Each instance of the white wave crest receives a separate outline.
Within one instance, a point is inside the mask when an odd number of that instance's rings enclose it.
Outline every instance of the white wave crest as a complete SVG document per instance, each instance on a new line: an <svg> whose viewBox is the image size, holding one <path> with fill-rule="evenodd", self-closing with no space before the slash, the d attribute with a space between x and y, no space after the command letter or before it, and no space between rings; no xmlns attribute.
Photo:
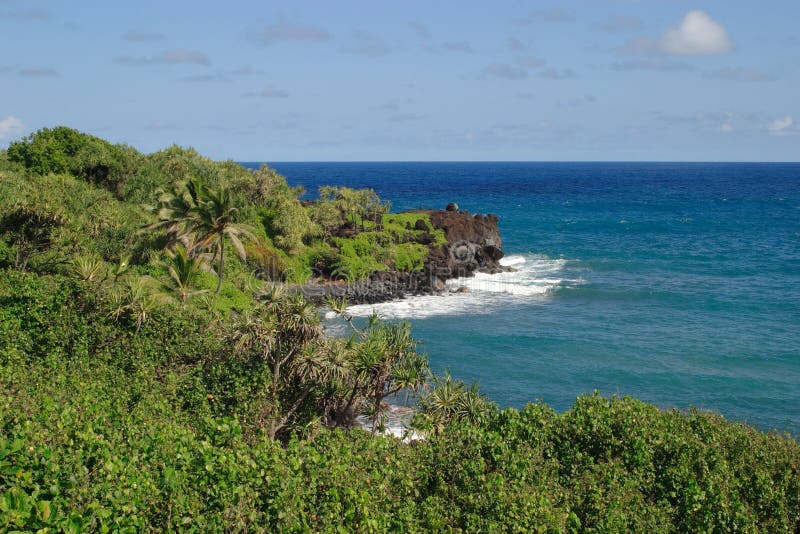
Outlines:
<svg viewBox="0 0 800 534"><path fill-rule="evenodd" d="M500 273L492 275L478 272L475 276L468 278L460 278L447 281L447 288L451 291L463 291L463 287L469 292L505 293L510 295L525 296L543 295L561 283L563 279L553 278L531 279L526 280L517 273Z"/></svg>
<svg viewBox="0 0 800 534"><path fill-rule="evenodd" d="M447 291L442 295L417 296L384 303L350 306L347 311L353 316L362 317L377 313L380 317L388 319L421 318L443 315L474 314L487 314L511 304L547 300L553 291L562 287L572 287L583 282L580 278L571 278L566 271L568 261L564 259L550 259L545 256L528 254L509 256L502 265L514 267L514 271L494 274L476 273L474 277L452 279L446 283Z"/></svg>
<svg viewBox="0 0 800 534"><path fill-rule="evenodd" d="M510 256L505 256L499 260L499 264L503 266L512 266L525 263L526 261L525 257L518 255L514 255Z"/></svg>

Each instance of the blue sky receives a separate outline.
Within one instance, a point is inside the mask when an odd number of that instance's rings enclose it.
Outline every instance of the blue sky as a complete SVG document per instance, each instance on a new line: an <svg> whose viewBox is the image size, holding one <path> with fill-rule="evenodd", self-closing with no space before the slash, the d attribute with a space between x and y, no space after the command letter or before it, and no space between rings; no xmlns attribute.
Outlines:
<svg viewBox="0 0 800 534"><path fill-rule="evenodd" d="M800 2L793 0L744 1L618 0L451 2L302 1L274 2L139 1L135 2L0 0L0 147L38 128L65 124L149 152L177 143L218 159L281 161L390 160L628 160L797 161L800 157Z"/></svg>

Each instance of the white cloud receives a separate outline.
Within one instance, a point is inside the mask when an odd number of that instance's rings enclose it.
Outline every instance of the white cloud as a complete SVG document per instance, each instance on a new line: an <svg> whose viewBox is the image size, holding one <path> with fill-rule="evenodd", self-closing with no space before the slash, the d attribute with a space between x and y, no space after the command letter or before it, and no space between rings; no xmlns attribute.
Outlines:
<svg viewBox="0 0 800 534"><path fill-rule="evenodd" d="M13 116L9 116L3 119L0 119L0 139L4 139L12 136L19 132L23 129L24 125L22 121L18 118Z"/></svg>
<svg viewBox="0 0 800 534"><path fill-rule="evenodd" d="M115 59L116 63L128 65L141 65L164 64L170 65L185 64L196 64L209 66L211 62L208 56L204 53L199 51L182 49L171 49L154 56L144 57L121 56Z"/></svg>
<svg viewBox="0 0 800 534"><path fill-rule="evenodd" d="M370 57L377 57L389 54L391 50L389 46L382 38L363 31L354 31L352 37L350 45L345 47L343 51L354 54Z"/></svg>
<svg viewBox="0 0 800 534"><path fill-rule="evenodd" d="M311 26L283 23L279 23L268 26L261 32L254 36L256 42L262 45L267 46L279 42L295 41L306 42L314 42L327 41L331 39L331 35L325 30Z"/></svg>
<svg viewBox="0 0 800 534"><path fill-rule="evenodd" d="M705 12L698 10L694 10L687 13L679 25L668 30L663 36L659 44L662 51L669 54L684 56L696 56L722 54L732 48L733 44L725 28L718 22L714 20Z"/></svg>
<svg viewBox="0 0 800 534"><path fill-rule="evenodd" d="M0 66L0 74L12 73L22 77L59 77L60 73L52 68L39 66L7 65L3 66Z"/></svg>
<svg viewBox="0 0 800 534"><path fill-rule="evenodd" d="M787 116L773 120L767 128L771 135L781 136L797 133L797 129L794 125L794 121L792 117L787 115Z"/></svg>
<svg viewBox="0 0 800 534"><path fill-rule="evenodd" d="M428 117L425 115L413 113L398 113L400 114L395 114L388 117L387 120L390 122L401 123L399 122L420 121Z"/></svg>
<svg viewBox="0 0 800 534"><path fill-rule="evenodd" d="M423 39L431 39L431 34L427 27L421 23L417 21L412 21L408 24L414 31L417 35L419 37Z"/></svg>
<svg viewBox="0 0 800 534"><path fill-rule="evenodd" d="M18 71L18 75L25 77L59 77L60 75L57 71L51 68L43 67L38 67L34 66L32 67L21 67Z"/></svg>
<svg viewBox="0 0 800 534"><path fill-rule="evenodd" d="M571 22L575 20L575 17L570 13L561 8L553 8L548 10L532 10L525 16L516 20L518 24L526 25L540 23L556 23Z"/></svg>
<svg viewBox="0 0 800 534"><path fill-rule="evenodd" d="M219 72L215 73L201 74L196 75L186 76L182 78L183 81L192 82L226 82L231 81L223 73Z"/></svg>
<svg viewBox="0 0 800 534"><path fill-rule="evenodd" d="M473 53L474 51L470 43L463 41L455 41L451 42L445 42L442 46L443 51L447 52L462 53Z"/></svg>
<svg viewBox="0 0 800 534"><path fill-rule="evenodd" d="M757 114L748 112L726 111L702 111L691 114L681 115L672 115L657 113L654 118L660 123L670 128L676 128L681 130L701 133L714 132L725 135L740 132L755 132L764 129L764 119Z"/></svg>
<svg viewBox="0 0 800 534"><path fill-rule="evenodd" d="M590 94L580 97L571 98L565 101L560 101L559 105L568 107L575 108L582 106L586 104L593 104L597 102L597 97L593 95Z"/></svg>
<svg viewBox="0 0 800 534"><path fill-rule="evenodd" d="M0 12L0 19L15 19L20 20L43 21L50 19L50 12L43 8L30 8L19 11L4 11Z"/></svg>
<svg viewBox="0 0 800 534"><path fill-rule="evenodd" d="M210 64L210 61L207 55L201 52L189 50L177 49L166 51L163 55L163 61L170 64L189 63L201 64L206 65Z"/></svg>
<svg viewBox="0 0 800 534"><path fill-rule="evenodd" d="M714 72L707 73L708 77L717 79L735 81L755 82L766 81L772 81L776 80L776 75L756 69L750 68L733 68L727 67Z"/></svg>
<svg viewBox="0 0 800 534"><path fill-rule="evenodd" d="M542 78L554 80L562 80L576 78L576 74L570 69L559 70L551 67L544 70L540 73L540 77Z"/></svg>
<svg viewBox="0 0 800 534"><path fill-rule="evenodd" d="M485 67L480 77L483 79L494 77L510 80L519 80L527 78L528 75L525 69L515 67L509 64L493 63Z"/></svg>
<svg viewBox="0 0 800 534"><path fill-rule="evenodd" d="M273 85L269 85L264 89L260 91L256 92L249 92L243 95L247 97L270 98L287 98L290 96L288 92L284 90L277 88Z"/></svg>
<svg viewBox="0 0 800 534"><path fill-rule="evenodd" d="M522 51L527 49L525 43L518 39L511 36L508 41L508 46L511 50L516 51Z"/></svg>
<svg viewBox="0 0 800 534"><path fill-rule="evenodd" d="M619 63L614 63L611 67L613 70L626 72L639 71L653 71L664 72L687 71L695 70L692 66L682 62L677 62L661 57L648 57L648 58L632 60Z"/></svg>
<svg viewBox="0 0 800 534"><path fill-rule="evenodd" d="M528 55L528 56L519 57L516 61L518 65L526 69L534 69L542 67L547 63L543 60L537 57Z"/></svg>

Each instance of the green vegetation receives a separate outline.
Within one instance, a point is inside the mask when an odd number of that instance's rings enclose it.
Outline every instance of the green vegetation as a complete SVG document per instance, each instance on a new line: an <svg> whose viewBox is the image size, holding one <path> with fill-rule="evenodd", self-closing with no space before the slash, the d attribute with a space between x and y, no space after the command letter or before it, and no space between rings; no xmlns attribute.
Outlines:
<svg viewBox="0 0 800 534"><path fill-rule="evenodd" d="M101 139L66 128L61 127L52 129L44 129L13 144L7 149L9 161L19 163L32 172L39 175L68 173L103 187L119 195L125 190L127 181L135 172L136 167L140 164L141 156L135 149L122 145L113 145Z"/></svg>
<svg viewBox="0 0 800 534"><path fill-rule="evenodd" d="M379 269L420 269L429 244L444 243L424 214L393 214L372 192L324 188L321 202L305 205L301 193L268 167L251 172L230 162L216 163L178 146L148 156L65 128L42 131L0 153L0 531L272 531L767 532L796 532L800 526L800 444L788 437L766 434L708 413L664 411L631 398L582 397L562 415L541 404L500 411L477 390L449 377L432 378L407 324L355 323L339 301L329 303L353 329L350 338L325 337L315 308L271 281L304 280L317 274L362 278ZM380 434L387 397L405 392L416 398L419 411L413 423L427 438L409 444ZM369 418L372 432L351 428L359 414Z"/></svg>
<svg viewBox="0 0 800 534"><path fill-rule="evenodd" d="M42 130L10 145L0 160L0 195L0 231L7 246L0 250L0 264L36 271L66 272L53 263L78 252L95 256L114 265L125 256L138 271L168 275L166 252L182 241L189 257L212 265L217 278L216 294L224 293L229 272L236 288L242 291L255 268L260 279L303 282L315 277L339 276L349 280L363 279L378 271L393 269L405 271L422 270L430 245L440 246L445 243L443 232L432 228L426 214L389 214L389 203L381 201L373 191L323 186L318 201L309 205L300 201L303 189L290 187L282 176L266 166L253 172L231 162L213 162L192 150L174 146L150 155L142 155L130 147L111 143L64 127Z"/></svg>
<svg viewBox="0 0 800 534"><path fill-rule="evenodd" d="M196 253L202 253L210 249L213 251L213 259L218 259L217 273L218 283L215 293L219 294L221 290L225 266L224 257L226 239L232 244L242 261L246 260L246 252L241 237L257 240L251 230L245 226L235 222L238 209L234 206L230 191L225 187L211 188L206 185L191 181L185 186L185 193L161 197L161 207L158 211L160 222L150 227L167 226L171 240L180 241L187 254L193 259L199 258Z"/></svg>

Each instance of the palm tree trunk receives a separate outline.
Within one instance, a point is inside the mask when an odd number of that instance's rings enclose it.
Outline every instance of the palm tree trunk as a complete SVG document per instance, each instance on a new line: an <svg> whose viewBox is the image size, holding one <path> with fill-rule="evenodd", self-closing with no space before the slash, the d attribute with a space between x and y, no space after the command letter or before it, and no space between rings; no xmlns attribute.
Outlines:
<svg viewBox="0 0 800 534"><path fill-rule="evenodd" d="M220 253L218 269L218 284L216 290L216 294L219 295L220 293L223 279L224 269L224 234L220 234L219 239L219 251Z"/></svg>

